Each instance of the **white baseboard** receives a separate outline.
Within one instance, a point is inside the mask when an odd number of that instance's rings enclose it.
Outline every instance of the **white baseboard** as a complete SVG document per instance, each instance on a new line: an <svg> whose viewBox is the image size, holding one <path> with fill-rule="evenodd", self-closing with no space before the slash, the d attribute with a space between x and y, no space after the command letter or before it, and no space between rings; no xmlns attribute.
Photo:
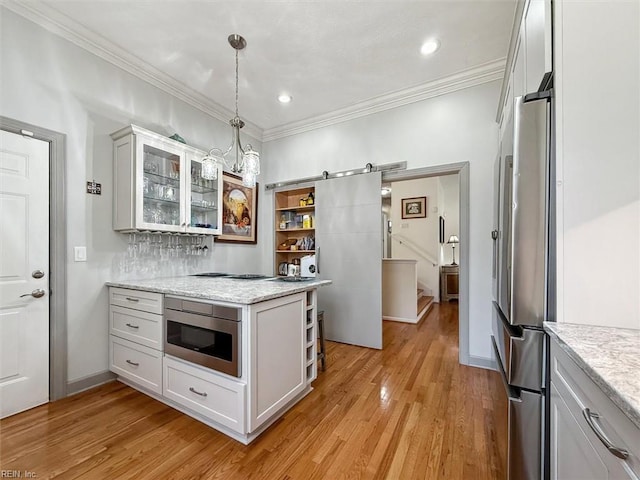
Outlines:
<svg viewBox="0 0 640 480"><path fill-rule="evenodd" d="M408 318L400 317L382 316L383 320L393 321L398 322L416 324L418 323L419 318Z"/></svg>

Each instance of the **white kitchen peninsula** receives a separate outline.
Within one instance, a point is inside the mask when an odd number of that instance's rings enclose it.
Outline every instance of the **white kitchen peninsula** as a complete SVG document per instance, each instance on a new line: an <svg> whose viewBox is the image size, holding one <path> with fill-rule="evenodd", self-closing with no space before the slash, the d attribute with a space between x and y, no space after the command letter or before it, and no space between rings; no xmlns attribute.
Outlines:
<svg viewBox="0 0 640 480"><path fill-rule="evenodd" d="M245 444L249 443L312 390L311 383L317 375L316 357L317 287L330 284L328 280L310 280L290 283L275 279L235 279L227 277L213 278L186 276L112 282L108 282L110 307L110 369L118 375L119 380L195 418ZM165 350L165 337L167 329L165 322L165 299L170 297L191 305L194 301L239 312L238 377L168 354Z"/></svg>

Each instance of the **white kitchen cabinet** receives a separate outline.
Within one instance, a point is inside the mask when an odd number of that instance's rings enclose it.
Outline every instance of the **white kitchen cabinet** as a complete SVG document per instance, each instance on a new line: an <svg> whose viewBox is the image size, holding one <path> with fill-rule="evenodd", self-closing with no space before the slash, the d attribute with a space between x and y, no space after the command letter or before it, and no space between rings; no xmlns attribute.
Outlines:
<svg viewBox="0 0 640 480"><path fill-rule="evenodd" d="M249 343L251 347L249 354L249 432L254 432L301 393L307 387L306 374L306 362L308 354L306 338L306 308L305 293L300 293L252 305L249 316ZM315 361L315 357L308 360Z"/></svg>
<svg viewBox="0 0 640 480"><path fill-rule="evenodd" d="M543 78L545 73L552 71L551 10L551 0L530 0L526 8L524 19L524 35L526 62L525 92L529 93L537 91Z"/></svg>
<svg viewBox="0 0 640 480"><path fill-rule="evenodd" d="M132 125L113 133L114 147L113 228L118 231L154 231L197 234L220 234L222 222L222 175L220 170L217 181L201 179L201 159L205 156L205 152L136 126Z"/></svg>
<svg viewBox="0 0 640 480"><path fill-rule="evenodd" d="M162 323L163 295L157 293L111 287L109 291L110 304L109 309L109 358L110 370L125 379L144 389L162 395L163 321Z"/></svg>
<svg viewBox="0 0 640 480"><path fill-rule="evenodd" d="M514 99L519 96L538 91L545 74L553 71L552 9L551 0L528 0L524 2L517 2L516 16L509 48L509 55L502 86L501 101L498 107L498 114L496 119L501 125L501 138L504 133L504 126L512 108Z"/></svg>
<svg viewBox="0 0 640 480"><path fill-rule="evenodd" d="M110 357L110 370L123 378L135 383L137 385L158 394L162 394L162 352L121 338L111 334L109 351Z"/></svg>
<svg viewBox="0 0 640 480"><path fill-rule="evenodd" d="M516 54L513 67L512 78L512 91L513 97L509 102L511 107L513 106L513 98L529 93L526 90L525 80L526 76L526 66L525 62L526 56L525 54L526 48L525 40L523 34L524 28L521 28L521 34L517 43Z"/></svg>
<svg viewBox="0 0 640 480"><path fill-rule="evenodd" d="M550 432L551 480L593 480L616 479L637 479L640 474L640 430L624 414L558 345L556 341L552 339L551 346ZM594 428L587 422L585 414L587 410L599 416L593 420L595 427L617 448L625 450L629 453L626 459L620 458L607 449Z"/></svg>
<svg viewBox="0 0 640 480"><path fill-rule="evenodd" d="M109 317L110 323L110 334L158 350L162 350L163 338L162 334L163 328L163 316L160 314L150 313L129 308L120 307L112 304L110 307Z"/></svg>
<svg viewBox="0 0 640 480"><path fill-rule="evenodd" d="M165 328L163 318L164 294L120 286L109 287L110 311L110 370L118 375L121 381L181 411L245 444L249 443L274 422L285 412L312 390L311 382L317 377L317 292L315 288L292 294L283 292L281 297L249 304L223 304L242 308L241 334L241 372L239 377L234 377L164 353Z"/></svg>
<svg viewBox="0 0 640 480"><path fill-rule="evenodd" d="M163 396L201 415L241 434L245 434L245 394L246 384L232 380L211 370L166 356L164 360L164 371Z"/></svg>

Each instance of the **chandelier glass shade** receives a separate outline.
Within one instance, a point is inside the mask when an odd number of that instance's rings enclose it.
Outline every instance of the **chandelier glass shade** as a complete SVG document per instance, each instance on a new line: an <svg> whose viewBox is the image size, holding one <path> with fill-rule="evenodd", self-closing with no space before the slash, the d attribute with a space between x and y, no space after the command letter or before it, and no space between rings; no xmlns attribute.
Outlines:
<svg viewBox="0 0 640 480"><path fill-rule="evenodd" d="M229 121L232 128L232 138L231 143L228 148L224 151L216 147L212 148L202 160L201 176L205 179L210 180L217 180L218 170L226 167L234 173L241 174L243 185L247 187L255 187L257 178L260 172L260 168L259 153L253 150L249 143L243 148L240 138L240 129L244 127L244 122L238 117L238 51L246 47L246 41L241 35L233 34L228 37L229 44L235 49L235 64L236 68L235 77L235 117ZM235 151L235 160L231 164L226 157L233 151Z"/></svg>

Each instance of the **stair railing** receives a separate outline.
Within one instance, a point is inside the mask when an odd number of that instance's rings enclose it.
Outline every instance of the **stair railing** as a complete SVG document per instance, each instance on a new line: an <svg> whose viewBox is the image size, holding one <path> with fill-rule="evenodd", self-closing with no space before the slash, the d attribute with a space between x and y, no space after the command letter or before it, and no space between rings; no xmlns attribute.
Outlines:
<svg viewBox="0 0 640 480"><path fill-rule="evenodd" d="M420 247L414 242L407 238L402 235L396 233L391 235L392 239L405 246L419 255L423 258L430 262L434 267L438 266L438 261L434 259L431 255Z"/></svg>

